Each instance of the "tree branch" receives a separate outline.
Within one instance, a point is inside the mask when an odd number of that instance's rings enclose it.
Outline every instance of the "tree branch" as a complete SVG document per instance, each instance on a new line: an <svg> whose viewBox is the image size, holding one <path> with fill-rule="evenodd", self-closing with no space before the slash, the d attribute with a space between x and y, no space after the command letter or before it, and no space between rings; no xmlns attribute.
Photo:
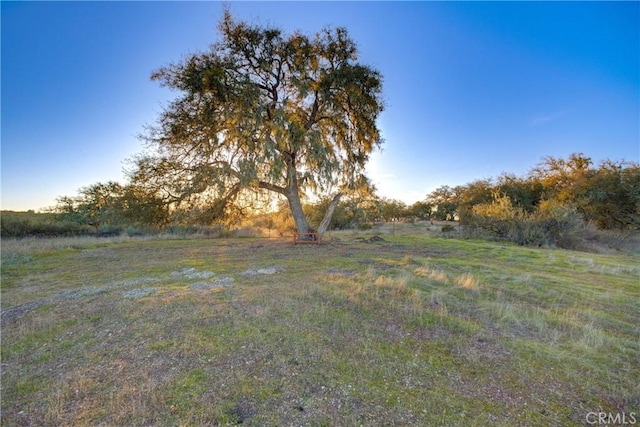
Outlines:
<svg viewBox="0 0 640 427"><path fill-rule="evenodd" d="M278 186L264 181L260 181L257 186L262 189L267 189L267 190L276 192L283 195L286 195L286 189L283 187Z"/></svg>
<svg viewBox="0 0 640 427"><path fill-rule="evenodd" d="M313 104L312 109L306 124L305 125L305 131L308 131L316 122L316 117L319 109L318 96L318 91L316 90Z"/></svg>

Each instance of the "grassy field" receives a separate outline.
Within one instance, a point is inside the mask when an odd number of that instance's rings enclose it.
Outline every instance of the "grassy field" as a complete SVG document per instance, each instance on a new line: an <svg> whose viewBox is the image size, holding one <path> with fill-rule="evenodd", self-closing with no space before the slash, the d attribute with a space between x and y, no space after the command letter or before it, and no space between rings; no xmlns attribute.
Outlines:
<svg viewBox="0 0 640 427"><path fill-rule="evenodd" d="M285 239L87 239L4 241L2 250L2 425L249 425L253 426L432 425L586 425L589 412L640 413L640 256L636 253L596 254L398 233L373 240L373 234L339 234L318 245L293 245Z"/></svg>

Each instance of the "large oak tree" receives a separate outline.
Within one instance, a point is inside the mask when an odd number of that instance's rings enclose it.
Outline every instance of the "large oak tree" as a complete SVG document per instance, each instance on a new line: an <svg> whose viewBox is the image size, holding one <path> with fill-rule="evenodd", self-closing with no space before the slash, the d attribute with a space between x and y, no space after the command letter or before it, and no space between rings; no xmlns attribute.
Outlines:
<svg viewBox="0 0 640 427"><path fill-rule="evenodd" d="M358 62L356 45L344 28L325 29L311 37L296 32L286 36L280 29L235 22L227 10L219 26L221 38L207 52L195 54L152 73L152 79L180 93L164 110L157 123L144 136L153 150L138 158L132 177L137 184L143 183L171 203L207 203L213 214L222 217L239 204L246 192L272 191L286 197L299 233L312 230L302 210L301 198L307 191L332 196L333 201L317 231L323 232L342 193L366 182L364 167L370 155L382 142L376 120L383 109L381 73Z"/></svg>

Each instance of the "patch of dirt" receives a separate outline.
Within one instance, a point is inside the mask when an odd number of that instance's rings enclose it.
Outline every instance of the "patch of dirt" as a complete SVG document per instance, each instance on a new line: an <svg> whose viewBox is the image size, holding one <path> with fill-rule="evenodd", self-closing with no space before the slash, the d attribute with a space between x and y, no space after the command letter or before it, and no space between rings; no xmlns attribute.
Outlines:
<svg viewBox="0 0 640 427"><path fill-rule="evenodd" d="M192 284L189 287L190 290L206 290L223 289L233 284L234 280L232 277L224 277L215 280L212 282L200 282Z"/></svg>
<svg viewBox="0 0 640 427"><path fill-rule="evenodd" d="M207 279L215 276L215 273L208 271L203 271L199 272L194 268L184 268L181 270L172 272L170 275L172 277L184 277L190 279Z"/></svg>
<svg viewBox="0 0 640 427"><path fill-rule="evenodd" d="M257 409L256 409L254 404L246 397L242 397L231 410L231 415L233 415L237 424L242 424L246 421L248 421L258 413Z"/></svg>
<svg viewBox="0 0 640 427"><path fill-rule="evenodd" d="M375 235L371 237L367 239L368 238L361 238L363 237L356 238L357 241L361 241L364 242L369 243L386 242L386 240L378 235Z"/></svg>
<svg viewBox="0 0 640 427"><path fill-rule="evenodd" d="M39 307L52 301L52 298L48 298L27 303L12 307L2 309L0 316L2 326L11 322L38 308Z"/></svg>
<svg viewBox="0 0 640 427"><path fill-rule="evenodd" d="M189 290L216 291L223 290L224 286L220 285L216 285L216 284L212 282L208 283L204 282L206 283L195 283L189 286Z"/></svg>
<svg viewBox="0 0 640 427"><path fill-rule="evenodd" d="M55 295L57 300L62 300L73 299L105 293L109 290L107 287L98 287L94 288L84 288L73 290L63 291Z"/></svg>
<svg viewBox="0 0 640 427"><path fill-rule="evenodd" d="M138 278L130 279L126 279L109 283L105 287L105 289L110 289L116 287L123 287L136 286L148 284L156 282L161 279L157 277L140 277Z"/></svg>
<svg viewBox="0 0 640 427"><path fill-rule="evenodd" d="M157 291L157 288L153 287L149 287L151 288L134 289L124 292L123 295L124 298L142 298L148 296Z"/></svg>
<svg viewBox="0 0 640 427"><path fill-rule="evenodd" d="M249 277L253 277L259 275L265 274L269 275L278 273L284 271L281 267L277 266L272 266L268 267L255 269L248 269L241 273L239 273L243 276Z"/></svg>
<svg viewBox="0 0 640 427"><path fill-rule="evenodd" d="M3 326L46 304L51 303L74 299L106 293L115 288L122 287L137 286L157 282L160 278L148 277L139 277L141 278L128 279L112 282L104 286L98 287L88 287L77 289L58 292L49 298L45 298L33 301L16 306L3 308L0 314L1 322ZM137 289L137 291L142 291L142 289ZM155 288L145 288L148 289L157 289ZM124 295L126 297L133 297Z"/></svg>
<svg viewBox="0 0 640 427"><path fill-rule="evenodd" d="M19 305L13 307L3 308L0 314L1 323L3 326L46 304L56 302L73 299L105 293L108 291L108 287L97 287L95 288L84 288L59 292L48 298L44 298Z"/></svg>
<svg viewBox="0 0 640 427"><path fill-rule="evenodd" d="M64 291L59 292L50 297L33 301L12 307L2 308L0 315L0 321L2 326L10 323L45 304L68 300L105 293L116 288L139 286L135 288L122 293L123 298L139 298L146 297L157 291L158 287L138 287L142 285L146 285L160 281L163 277L141 277L137 278L115 281L101 287L90 287ZM231 277L222 277L210 282L201 282L190 285L189 290L211 290L218 287L222 288L230 286L235 280ZM194 268L183 268L182 270L171 272L169 277L183 277L189 279L209 279L215 276L215 272L207 271L198 271ZM248 276L262 274L272 274L283 270L278 267L270 267L261 269L248 270L243 274Z"/></svg>

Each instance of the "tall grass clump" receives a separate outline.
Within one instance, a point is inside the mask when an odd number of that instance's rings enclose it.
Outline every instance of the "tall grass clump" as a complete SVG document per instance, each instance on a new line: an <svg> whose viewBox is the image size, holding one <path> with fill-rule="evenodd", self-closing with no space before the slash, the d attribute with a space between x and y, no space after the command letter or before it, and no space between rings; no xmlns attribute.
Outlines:
<svg viewBox="0 0 640 427"><path fill-rule="evenodd" d="M80 236L78 237L38 238L34 237L30 237L18 239L3 239L0 253L3 264L16 259L23 259L34 255L68 249L83 249L96 246L97 244L106 245L114 243L118 243L129 240L129 236L114 236L98 240L95 236Z"/></svg>

